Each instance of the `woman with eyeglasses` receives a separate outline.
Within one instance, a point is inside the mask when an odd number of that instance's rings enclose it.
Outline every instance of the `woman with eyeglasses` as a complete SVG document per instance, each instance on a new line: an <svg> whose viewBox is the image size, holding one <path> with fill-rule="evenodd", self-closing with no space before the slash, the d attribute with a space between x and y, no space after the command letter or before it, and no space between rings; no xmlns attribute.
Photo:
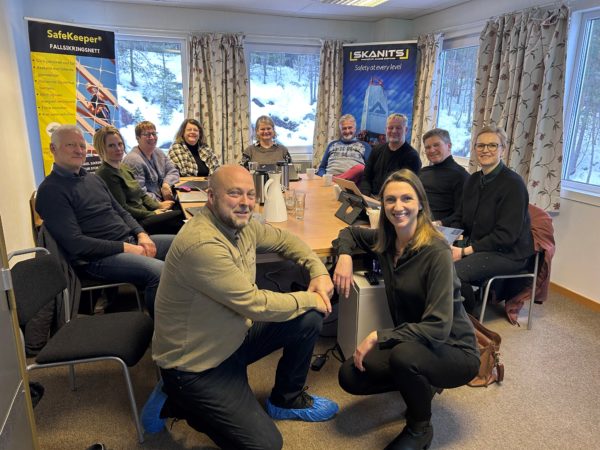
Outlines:
<svg viewBox="0 0 600 450"><path fill-rule="evenodd" d="M461 292L465 300L465 307L469 312L473 310L476 300L472 286L479 286L492 276L512 274L525 268L534 251L530 220L528 209L529 199L526 186L521 176L509 168L501 160L507 148L507 136L504 130L496 126L488 126L479 131L475 140L474 149L481 170L472 174L465 183L463 190L462 204L453 222L441 224L464 229L464 237L459 246L452 246L452 253L458 275L461 281Z"/></svg>
<svg viewBox="0 0 600 450"><path fill-rule="evenodd" d="M137 220L148 234L176 234L183 224L183 215L180 209L173 212L174 200L158 201L143 191L130 168L121 163L125 152L124 140L118 129L112 126L106 126L96 131L93 140L94 147L103 161L100 167L96 170L95 175L103 179L116 201Z"/></svg>
<svg viewBox="0 0 600 450"><path fill-rule="evenodd" d="M152 122L144 121L137 124L135 128L135 133L138 145L132 149L130 153L124 158L123 163L131 168L143 191L147 193L158 201L173 200L172 186L176 184L179 180L179 174L174 164L165 154L161 149L157 148L158 136L155 125Z"/></svg>
<svg viewBox="0 0 600 450"><path fill-rule="evenodd" d="M177 132L174 142L169 150L168 155L177 168L181 177L194 176L201 176L205 177L211 175L220 165L219 160L212 149L206 144L204 131L200 123L194 119L185 119Z"/></svg>
<svg viewBox="0 0 600 450"><path fill-rule="evenodd" d="M339 257L332 280L339 294L348 297L353 285L353 263L351 255L360 249L378 260L383 274L386 298L394 328L373 330L366 336L340 368L338 375L340 385L345 391L355 395L369 395L396 391L401 394L406 405L406 424L401 433L386 446L386 450L427 449L433 440L432 411L431 404L435 393L444 388L453 388L465 385L478 373L480 362L473 327L463 307L458 281L453 265L449 245L433 224L425 191L418 177L410 169L403 169L391 174L383 183L381 190L382 211L376 230L354 226L342 230L333 245Z"/></svg>

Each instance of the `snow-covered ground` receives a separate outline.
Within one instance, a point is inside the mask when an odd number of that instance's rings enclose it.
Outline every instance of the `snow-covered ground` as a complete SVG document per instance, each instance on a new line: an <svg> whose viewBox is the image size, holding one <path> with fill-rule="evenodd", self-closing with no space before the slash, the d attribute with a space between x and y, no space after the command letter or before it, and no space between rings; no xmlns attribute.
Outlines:
<svg viewBox="0 0 600 450"><path fill-rule="evenodd" d="M271 115L276 123L277 140L287 146L312 146L314 127L314 120L316 112L316 102L310 105L310 91L306 80L298 80L297 72L293 69L288 67L282 67L278 68L280 80L276 82L274 69L268 70L266 84L263 84L263 78L262 65L251 66L249 75L251 87L250 97L251 103L250 120L253 127L257 118L262 115ZM279 124L277 119L289 124L291 129L287 129Z"/></svg>

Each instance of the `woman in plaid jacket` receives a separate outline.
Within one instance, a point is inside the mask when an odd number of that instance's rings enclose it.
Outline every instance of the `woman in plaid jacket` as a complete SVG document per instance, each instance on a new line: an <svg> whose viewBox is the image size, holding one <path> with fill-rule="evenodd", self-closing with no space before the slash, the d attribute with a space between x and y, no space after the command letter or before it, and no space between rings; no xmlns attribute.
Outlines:
<svg viewBox="0 0 600 450"><path fill-rule="evenodd" d="M181 177L192 176L210 176L220 165L219 160L212 149L206 145L204 133L202 127L198 121L194 119L185 119L181 125L175 137L175 141L171 146L169 150L168 155L177 168Z"/></svg>

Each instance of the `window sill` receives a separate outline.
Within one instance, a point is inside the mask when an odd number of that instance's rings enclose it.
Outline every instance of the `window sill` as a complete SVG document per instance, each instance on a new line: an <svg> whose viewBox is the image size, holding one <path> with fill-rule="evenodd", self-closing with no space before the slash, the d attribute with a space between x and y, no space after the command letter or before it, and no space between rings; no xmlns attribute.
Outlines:
<svg viewBox="0 0 600 450"><path fill-rule="evenodd" d="M561 190L561 198L567 199L573 201L590 205L600 207L600 187L596 187L563 180Z"/></svg>

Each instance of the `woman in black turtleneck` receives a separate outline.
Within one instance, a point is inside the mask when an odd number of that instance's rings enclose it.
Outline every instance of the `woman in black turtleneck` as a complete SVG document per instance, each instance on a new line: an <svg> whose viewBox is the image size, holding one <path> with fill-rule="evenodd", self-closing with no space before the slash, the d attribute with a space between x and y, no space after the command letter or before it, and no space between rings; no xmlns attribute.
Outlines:
<svg viewBox="0 0 600 450"><path fill-rule="evenodd" d="M529 259L534 253L533 241L528 206L529 200L526 186L521 176L504 165L502 157L507 148L507 135L503 129L495 126L488 126L479 131L476 137L474 148L481 171L475 172L467 179L463 188L463 198L461 206L450 226L463 229L465 238L464 247L451 247L458 277L461 281L461 292L465 300L464 305L468 312L473 311L476 301L472 286L481 284L492 276L512 274L526 267Z"/></svg>
<svg viewBox="0 0 600 450"><path fill-rule="evenodd" d="M175 137L175 141L171 146L169 150L168 155L177 168L181 177L192 176L210 176L220 165L219 160L211 148L206 145L203 129L198 121L194 119L185 119L181 125Z"/></svg>

